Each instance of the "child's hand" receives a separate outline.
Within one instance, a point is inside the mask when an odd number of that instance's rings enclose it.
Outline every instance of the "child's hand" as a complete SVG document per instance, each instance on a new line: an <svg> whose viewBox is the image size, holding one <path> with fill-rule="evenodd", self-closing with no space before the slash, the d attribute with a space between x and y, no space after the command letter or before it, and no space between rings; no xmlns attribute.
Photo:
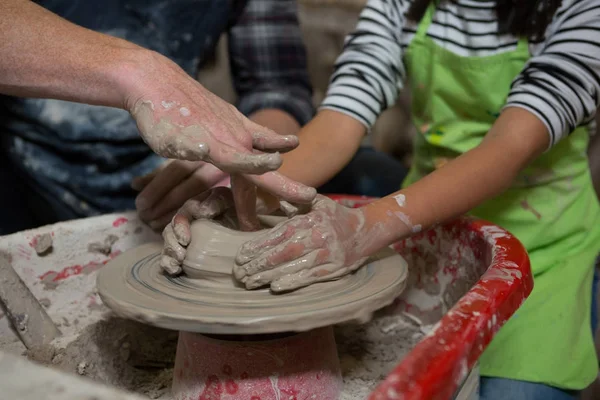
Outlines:
<svg viewBox="0 0 600 400"><path fill-rule="evenodd" d="M201 194L214 187L229 185L229 175L211 164L200 161L169 160L148 175L135 178L132 182L132 188L140 192L136 199L136 206L139 218L150 226L153 230L162 231L168 223L170 223L177 210L183 206L187 200Z"/></svg>
<svg viewBox="0 0 600 400"><path fill-rule="evenodd" d="M180 273L182 271L181 266L185 258L187 247L191 241L191 225L192 221L200 218L211 219L224 214L228 211L233 211L234 203L232 192L228 187L216 187L188 200L172 219L171 223L166 226L163 232L164 245L160 263L162 269L167 273L173 275Z"/></svg>
<svg viewBox="0 0 600 400"><path fill-rule="evenodd" d="M243 245L239 251L234 269L235 277L246 285L248 289L270 284L272 290L278 292L296 289L317 282L340 277L357 269L366 259L361 250L364 239L362 229L364 225L364 217L361 209L350 209L322 196L317 196L309 213L295 217L278 225L267 233Z"/></svg>

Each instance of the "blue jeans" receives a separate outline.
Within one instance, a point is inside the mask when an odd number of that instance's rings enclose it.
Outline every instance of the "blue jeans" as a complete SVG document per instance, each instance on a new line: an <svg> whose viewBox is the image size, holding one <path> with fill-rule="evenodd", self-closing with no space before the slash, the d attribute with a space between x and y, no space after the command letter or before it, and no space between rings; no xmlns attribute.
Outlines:
<svg viewBox="0 0 600 400"><path fill-rule="evenodd" d="M375 197L383 197L400 189L402 183L408 172L407 168L397 159L385 153L376 150L371 147L361 147L346 167L328 182L318 189L319 192L325 194L336 194L361 195Z"/></svg>
<svg viewBox="0 0 600 400"><path fill-rule="evenodd" d="M578 398L578 391L565 390L542 384L502 378L482 377L480 380L480 400L574 400ZM593 335L596 332L598 311L597 304L598 283L600 279L600 275L597 270L600 266L600 258L598 258L594 272L592 288L591 324Z"/></svg>

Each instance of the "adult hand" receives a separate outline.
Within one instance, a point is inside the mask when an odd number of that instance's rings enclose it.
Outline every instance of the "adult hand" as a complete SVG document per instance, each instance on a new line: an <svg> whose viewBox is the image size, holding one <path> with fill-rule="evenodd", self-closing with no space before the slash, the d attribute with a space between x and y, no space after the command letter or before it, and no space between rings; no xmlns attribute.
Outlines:
<svg viewBox="0 0 600 400"><path fill-rule="evenodd" d="M186 201L216 186L228 186L230 178L228 174L220 170L213 165L202 161L195 161L169 160L150 174L136 178L132 182L132 187L140 192L136 199L136 206L140 219L148 224L153 230L162 230L171 221L177 210L183 206Z"/></svg>
<svg viewBox="0 0 600 400"><path fill-rule="evenodd" d="M334 279L354 271L363 264L366 258L362 253L364 238L361 230L364 226L364 215L360 209L347 208L319 194L313 203L312 210L306 214L297 216L278 225L268 232L242 246L237 255L234 276L249 289L257 288L269 284L274 292L293 290L317 282Z"/></svg>
<svg viewBox="0 0 600 400"><path fill-rule="evenodd" d="M189 161L205 161L228 173L245 174L247 180L280 198L295 203L308 203L317 195L315 190L285 177L273 171L281 166L282 160L279 153L294 149L298 144L298 138L293 135L280 135L247 119L232 106L207 90L175 64L164 57L156 55L154 60L149 60L143 74L135 72L127 89L126 107L135 119L143 139L156 153L164 157Z"/></svg>
<svg viewBox="0 0 600 400"><path fill-rule="evenodd" d="M186 249L191 240L191 224L194 220L203 218L208 219L213 219L222 216L227 216L232 218L236 218L234 198L231 188L221 186L206 191L186 201L184 205L178 210L172 219L163 230L164 246L160 264L164 271L173 275L177 274L181 272L181 266L186 254ZM298 211L283 201L280 207L286 214ZM267 214L267 206L259 201L257 203L257 209L263 213Z"/></svg>

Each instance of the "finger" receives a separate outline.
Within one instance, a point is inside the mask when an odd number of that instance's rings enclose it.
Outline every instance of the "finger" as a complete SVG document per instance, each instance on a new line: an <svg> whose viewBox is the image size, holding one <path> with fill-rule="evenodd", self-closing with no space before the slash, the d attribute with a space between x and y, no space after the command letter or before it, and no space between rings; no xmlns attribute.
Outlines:
<svg viewBox="0 0 600 400"><path fill-rule="evenodd" d="M199 165L197 162L176 161L170 163L143 189L136 199L136 208L141 211L147 210L152 207L170 191L191 174ZM143 218L142 214L139 218Z"/></svg>
<svg viewBox="0 0 600 400"><path fill-rule="evenodd" d="M176 213L175 209L153 220L149 223L150 228L155 231L160 231L164 229L172 220Z"/></svg>
<svg viewBox="0 0 600 400"><path fill-rule="evenodd" d="M312 203L295 205L283 200L279 201L279 207L289 219L299 214L305 214L311 211L313 205Z"/></svg>
<svg viewBox="0 0 600 400"><path fill-rule="evenodd" d="M278 293L298 289L318 282L331 281L329 280L337 279L354 271L364 264L366 259L362 259L346 267L341 266L337 264L331 263L317 265L310 269L306 270L302 270L294 274L284 275L277 279L271 282L271 291Z"/></svg>
<svg viewBox="0 0 600 400"><path fill-rule="evenodd" d="M198 168L190 175L165 195L152 207L139 213L141 219L153 221L167 214L172 215L172 213L182 207L187 200L207 191L217 182L224 173L209 164L204 164Z"/></svg>
<svg viewBox="0 0 600 400"><path fill-rule="evenodd" d="M164 272L165 271L167 274L172 275L176 275L182 272L182 269L180 263L179 263L174 259L166 255L162 255L160 261L160 265Z"/></svg>
<svg viewBox="0 0 600 400"><path fill-rule="evenodd" d="M152 181L159 171L158 169L155 170L143 176L133 178L131 184L132 189L136 190L137 191L141 191L148 183Z"/></svg>
<svg viewBox="0 0 600 400"><path fill-rule="evenodd" d="M171 224L173 230L176 238L182 246L187 247L191 240L191 225L190 220L187 216L182 214L178 212L173 218Z"/></svg>
<svg viewBox="0 0 600 400"><path fill-rule="evenodd" d="M163 233L164 245L162 254L170 257L174 259L180 263L184 260L186 252L185 247L181 246L174 233L173 228L168 224Z"/></svg>
<svg viewBox="0 0 600 400"><path fill-rule="evenodd" d="M223 187L219 187L203 193L187 201L181 209L174 216L171 223L166 229L171 226L175 237L181 246L187 246L191 240L191 221L195 219L204 218L213 218L222 214L233 206L233 199L230 189Z"/></svg>
<svg viewBox="0 0 600 400"><path fill-rule="evenodd" d="M217 142L210 148L212 149L209 156L209 161L220 169L230 173L253 174L262 174L269 171L277 170L282 165L282 159L280 153L265 153L259 152L253 153L246 149L236 148L222 142Z"/></svg>
<svg viewBox="0 0 600 400"><path fill-rule="evenodd" d="M300 271L314 267L316 258L319 251L311 251L289 262L281 264L276 268L265 270L261 270L254 274L246 276L239 280L243 282L247 289L253 289L261 287L278 279L286 275L294 274Z"/></svg>
<svg viewBox="0 0 600 400"><path fill-rule="evenodd" d="M167 160L162 162L158 167L151 172L145 175L133 178L131 184L132 189L137 191L141 191L147 184L153 180L156 175L160 172L168 165L173 161L171 160Z"/></svg>
<svg viewBox="0 0 600 400"><path fill-rule="evenodd" d="M276 293L288 291L297 289L319 282L335 279L349 273L351 269L345 268L340 268L338 265L330 263L330 264L319 265L307 270L307 269L298 272L294 274L285 275L271 282L271 290Z"/></svg>
<svg viewBox="0 0 600 400"><path fill-rule="evenodd" d="M261 229L261 225L257 217L256 210L256 186L249 182L242 175L233 174L231 177L231 189L232 193L239 226L241 231L256 231Z"/></svg>
<svg viewBox="0 0 600 400"><path fill-rule="evenodd" d="M273 269L285 263L288 263L301 258L306 254L314 250L306 238L306 233L302 236L295 236L292 240L286 241L277 246L263 252L256 258L243 265L238 268L234 267L234 271L236 279L241 279L245 276L250 276Z"/></svg>
<svg viewBox="0 0 600 400"><path fill-rule="evenodd" d="M277 225L269 231L255 239L247 242L242 245L239 250L235 260L236 264L241 265L245 264L256 258L261 254L289 240L296 235L296 232L300 229L308 229L310 226L308 219L304 217L291 219L283 222Z"/></svg>
<svg viewBox="0 0 600 400"><path fill-rule="evenodd" d="M188 200L180 210L179 214L183 215L190 220L205 218L211 219L216 217L233 207L234 203L232 194L230 189L225 187L217 187L195 197L192 199Z"/></svg>
<svg viewBox="0 0 600 400"><path fill-rule="evenodd" d="M230 186L230 175L225 175L225 177L220 180L211 187L226 186Z"/></svg>
<svg viewBox="0 0 600 400"><path fill-rule="evenodd" d="M283 211L285 215L289 218L293 217L298 214L299 210L299 208L288 202L281 200L283 201L279 201L279 208Z"/></svg>
<svg viewBox="0 0 600 400"><path fill-rule="evenodd" d="M253 148L264 151L273 151L286 152L295 149L299 144L299 138L294 135L281 135L271 131L259 131L252 134L252 138Z"/></svg>
<svg viewBox="0 0 600 400"><path fill-rule="evenodd" d="M311 203L318 192L313 188L292 180L276 172L268 172L262 175L246 175L245 177L257 186L266 191L279 198L292 203Z"/></svg>

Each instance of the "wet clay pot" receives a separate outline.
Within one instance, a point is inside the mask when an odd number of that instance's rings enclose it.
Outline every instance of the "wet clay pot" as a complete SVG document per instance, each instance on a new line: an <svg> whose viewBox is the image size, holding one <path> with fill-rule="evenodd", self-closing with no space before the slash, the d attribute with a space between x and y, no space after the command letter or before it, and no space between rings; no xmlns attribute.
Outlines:
<svg viewBox="0 0 600 400"><path fill-rule="evenodd" d="M180 332L176 358L172 391L174 400L209 400L213 399L228 400L240 399L249 400L302 400L306 399L337 400L342 388L342 380L336 346L332 326L303 333L273 336L227 337L216 338L194 333Z"/></svg>

